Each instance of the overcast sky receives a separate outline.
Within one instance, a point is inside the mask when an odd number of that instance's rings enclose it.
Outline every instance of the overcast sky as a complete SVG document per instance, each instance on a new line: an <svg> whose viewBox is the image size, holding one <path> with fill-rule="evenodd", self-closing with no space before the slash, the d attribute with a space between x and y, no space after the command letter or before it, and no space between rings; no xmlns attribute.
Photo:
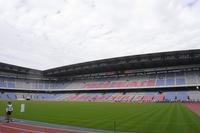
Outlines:
<svg viewBox="0 0 200 133"><path fill-rule="evenodd" d="M100 59L122 56L156 52L180 50L200 48L200 0L0 0L0 62L8 63L42 70L65 65Z"/></svg>

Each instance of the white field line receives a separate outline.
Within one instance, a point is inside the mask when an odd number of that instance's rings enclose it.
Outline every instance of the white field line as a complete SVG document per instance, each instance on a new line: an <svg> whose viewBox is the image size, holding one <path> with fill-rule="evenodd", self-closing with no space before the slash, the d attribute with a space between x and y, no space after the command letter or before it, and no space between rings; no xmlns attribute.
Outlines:
<svg viewBox="0 0 200 133"><path fill-rule="evenodd" d="M44 132L33 130L26 129L14 127L3 125L0 126L3 127L4 127L12 129L24 131L32 133L46 133Z"/></svg>

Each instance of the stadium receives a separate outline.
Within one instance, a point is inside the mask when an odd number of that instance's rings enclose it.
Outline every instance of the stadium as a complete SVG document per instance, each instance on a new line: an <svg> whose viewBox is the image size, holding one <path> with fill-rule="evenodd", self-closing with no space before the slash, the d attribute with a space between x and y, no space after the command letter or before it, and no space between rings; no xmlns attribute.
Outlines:
<svg viewBox="0 0 200 133"><path fill-rule="evenodd" d="M0 0L0 133L200 133L200 15L200 0Z"/></svg>
<svg viewBox="0 0 200 133"><path fill-rule="evenodd" d="M62 125L68 125L70 129L76 130L66 132L114 132L159 133L196 133L200 132L200 92L199 88L200 82L200 49L196 50L189 50L154 53L112 58L81 63L59 67L42 71L14 65L2 63L0 65L0 91L1 115L4 116L4 111L7 101L12 101L15 110L13 115L18 125L20 120L25 120L20 124L30 123L26 120L30 120L32 125L37 125L39 122ZM20 112L20 104L25 104L25 112ZM2 132L6 132L5 128L9 129L8 125L1 125ZM33 132L32 130L24 129L23 132ZM12 128L17 129L14 124ZM52 131L55 132L62 132L60 131ZM41 126L45 124L38 124Z"/></svg>

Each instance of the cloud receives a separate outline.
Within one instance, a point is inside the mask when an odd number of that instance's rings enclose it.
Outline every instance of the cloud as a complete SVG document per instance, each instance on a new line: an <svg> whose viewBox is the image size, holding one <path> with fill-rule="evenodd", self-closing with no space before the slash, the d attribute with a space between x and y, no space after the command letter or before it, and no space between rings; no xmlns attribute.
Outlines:
<svg viewBox="0 0 200 133"><path fill-rule="evenodd" d="M0 0L0 61L42 70L59 66L94 60L122 56L139 54L157 52L200 48L199 41L200 43L200 2L197 0L139 0L50 0L5 0Z"/></svg>

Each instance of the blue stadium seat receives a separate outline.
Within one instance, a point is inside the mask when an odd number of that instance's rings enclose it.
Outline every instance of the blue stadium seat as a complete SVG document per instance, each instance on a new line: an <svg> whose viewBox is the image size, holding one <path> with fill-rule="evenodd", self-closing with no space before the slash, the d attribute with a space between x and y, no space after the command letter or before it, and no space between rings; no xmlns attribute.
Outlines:
<svg viewBox="0 0 200 133"><path fill-rule="evenodd" d="M173 85L175 85L175 79L173 79L169 78L171 79L166 79L166 86Z"/></svg>
<svg viewBox="0 0 200 133"><path fill-rule="evenodd" d="M177 96L177 100L184 101L186 101L188 97L187 93L185 92L178 92Z"/></svg>
<svg viewBox="0 0 200 133"><path fill-rule="evenodd" d="M5 79L0 79L0 87L4 88L8 87L6 85L6 83Z"/></svg>
<svg viewBox="0 0 200 133"><path fill-rule="evenodd" d="M15 88L15 80L13 79L8 79L7 82L7 87L10 88Z"/></svg>
<svg viewBox="0 0 200 133"><path fill-rule="evenodd" d="M165 80L163 79L158 79L156 83L156 86L164 86L165 84Z"/></svg>
<svg viewBox="0 0 200 133"><path fill-rule="evenodd" d="M181 79L176 79L176 85L185 85L186 83L185 84L185 79L183 78L179 78Z"/></svg>
<svg viewBox="0 0 200 133"><path fill-rule="evenodd" d="M175 100L176 94L176 92L167 92L165 95L165 99L169 101L171 101Z"/></svg>

